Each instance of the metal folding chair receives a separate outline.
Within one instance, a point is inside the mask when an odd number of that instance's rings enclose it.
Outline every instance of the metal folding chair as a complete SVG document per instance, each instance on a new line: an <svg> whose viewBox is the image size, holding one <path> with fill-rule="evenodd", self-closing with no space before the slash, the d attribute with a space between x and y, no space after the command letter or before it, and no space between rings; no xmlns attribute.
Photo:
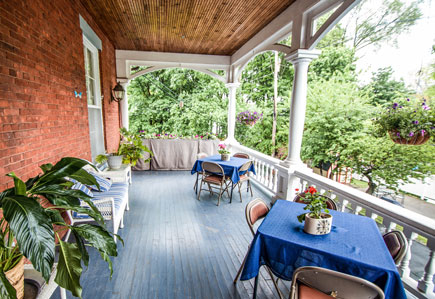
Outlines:
<svg viewBox="0 0 435 299"><path fill-rule="evenodd" d="M217 205L219 206L222 194L226 191L229 197L228 189L230 185L228 183L229 178L225 174L223 168L217 163L203 161L202 164L202 169L203 169L201 182L198 194L196 199L200 200L200 195L202 190L208 190L212 196L213 194L213 186L219 186L218 201ZM208 189L202 189L203 183L205 183L208 185Z"/></svg>

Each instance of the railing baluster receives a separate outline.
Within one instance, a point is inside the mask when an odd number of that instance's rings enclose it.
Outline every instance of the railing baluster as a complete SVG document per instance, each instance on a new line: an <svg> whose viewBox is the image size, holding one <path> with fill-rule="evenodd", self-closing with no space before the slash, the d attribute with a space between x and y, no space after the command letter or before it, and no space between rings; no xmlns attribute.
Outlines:
<svg viewBox="0 0 435 299"><path fill-rule="evenodd" d="M278 170L274 168L273 184L273 190L276 194L278 185L277 183L278 175Z"/></svg>
<svg viewBox="0 0 435 299"><path fill-rule="evenodd" d="M395 228L396 230L397 224L393 222L390 222L387 228L387 226L386 226L387 230L387 232L390 232L394 230ZM386 225L385 222L384 221L384 225Z"/></svg>
<svg viewBox="0 0 435 299"><path fill-rule="evenodd" d="M398 270L402 278L408 278L410 274L410 270L409 266L411 258L411 249L413 241L417 238L418 235L415 233L413 231L408 239L408 244L409 244L407 252L403 259L403 260Z"/></svg>
<svg viewBox="0 0 435 299"><path fill-rule="evenodd" d="M273 173L274 171L273 166L269 165L269 174L268 187L273 190Z"/></svg>
<svg viewBox="0 0 435 299"><path fill-rule="evenodd" d="M253 158L254 163L254 167L256 170L256 175L255 173L254 178L258 180L258 160L255 158Z"/></svg>
<svg viewBox="0 0 435 299"><path fill-rule="evenodd" d="M259 173L260 173L259 177L259 181L264 184L264 163L261 161L259 161Z"/></svg>
<svg viewBox="0 0 435 299"><path fill-rule="evenodd" d="M265 179L264 184L267 188L269 185L269 179L270 177L269 172L269 168L270 168L268 164L265 164Z"/></svg>
<svg viewBox="0 0 435 299"><path fill-rule="evenodd" d="M418 287L418 289L426 294L429 294L433 292L434 286L433 279L435 272L435 254L433 250L431 250L429 256L429 260L424 269L425 270L424 274L422 278L418 283L417 289Z"/></svg>

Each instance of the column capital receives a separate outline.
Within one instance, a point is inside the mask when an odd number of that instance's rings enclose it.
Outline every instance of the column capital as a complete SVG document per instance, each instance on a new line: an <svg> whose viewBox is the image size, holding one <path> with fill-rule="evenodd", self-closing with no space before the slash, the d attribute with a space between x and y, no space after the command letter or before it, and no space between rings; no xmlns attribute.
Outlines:
<svg viewBox="0 0 435 299"><path fill-rule="evenodd" d="M299 49L285 56L285 60L290 62L294 64L300 61L305 61L309 62L314 59L318 57L321 53L321 51L319 50L313 50Z"/></svg>
<svg viewBox="0 0 435 299"><path fill-rule="evenodd" d="M225 86L226 87L230 89L231 88L237 88L242 84L239 82L235 82L233 83L226 83Z"/></svg>

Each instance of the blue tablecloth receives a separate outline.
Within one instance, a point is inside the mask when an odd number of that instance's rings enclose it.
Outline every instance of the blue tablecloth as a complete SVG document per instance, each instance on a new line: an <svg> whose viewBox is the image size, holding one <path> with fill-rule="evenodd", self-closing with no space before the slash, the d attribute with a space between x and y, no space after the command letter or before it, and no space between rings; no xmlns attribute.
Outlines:
<svg viewBox="0 0 435 299"><path fill-rule="evenodd" d="M303 223L298 222L297 215L304 213L303 204L278 200L260 226L252 242L245 266L242 273L241 280L246 280L257 276L260 266L267 264L278 277L287 280L291 280L294 270L303 266L318 266L361 277L376 284L384 290L386 298L397 299L406 298L402 282L393 260L373 219L362 216L334 211L329 211L333 216L333 226L330 234L319 236L309 235L303 231Z"/></svg>
<svg viewBox="0 0 435 299"><path fill-rule="evenodd" d="M240 179L239 172L239 168L245 163L249 161L249 159L234 157L230 157L230 161L222 161L220 155L213 155L196 161L192 169L191 174L195 174L197 172L202 172L202 162L207 161L216 163L220 165L223 169L226 176L230 177L233 183L236 184ZM255 169L252 163L248 171L255 173Z"/></svg>

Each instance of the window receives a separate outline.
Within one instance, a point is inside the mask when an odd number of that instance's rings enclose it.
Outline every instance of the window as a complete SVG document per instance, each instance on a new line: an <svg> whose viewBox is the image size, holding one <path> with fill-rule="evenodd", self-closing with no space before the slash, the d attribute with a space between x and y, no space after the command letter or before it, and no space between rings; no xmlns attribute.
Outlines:
<svg viewBox="0 0 435 299"><path fill-rule="evenodd" d="M94 161L97 155L105 153L103 129L102 112L101 95L99 75L99 65L98 50L83 34L84 54L84 59L87 95L88 113L90 136L91 150L92 160Z"/></svg>

